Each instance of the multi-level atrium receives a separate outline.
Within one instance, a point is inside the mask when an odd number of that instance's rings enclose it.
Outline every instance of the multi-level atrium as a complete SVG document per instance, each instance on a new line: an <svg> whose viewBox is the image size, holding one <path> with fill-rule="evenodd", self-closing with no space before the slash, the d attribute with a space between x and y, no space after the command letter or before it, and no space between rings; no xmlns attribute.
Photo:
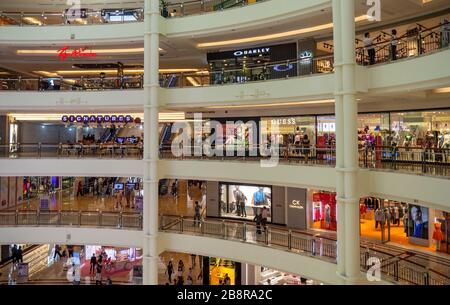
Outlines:
<svg viewBox="0 0 450 305"><path fill-rule="evenodd" d="M259 285L321 285L344 284L450 285L450 4L448 0L388 0L376 1L330 0L168 0L79 1L69 6L65 0L0 1L0 284L96 284Z"/></svg>

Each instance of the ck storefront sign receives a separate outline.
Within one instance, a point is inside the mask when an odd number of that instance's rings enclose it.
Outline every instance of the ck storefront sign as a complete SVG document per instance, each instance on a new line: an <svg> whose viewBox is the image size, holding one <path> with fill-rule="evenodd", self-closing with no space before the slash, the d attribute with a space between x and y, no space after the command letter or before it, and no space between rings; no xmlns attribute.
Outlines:
<svg viewBox="0 0 450 305"><path fill-rule="evenodd" d="M287 197L286 197L288 209L287 213L288 217L287 222L288 227L298 229L306 229L307 222L306 221L306 210L307 190L299 188L287 188Z"/></svg>
<svg viewBox="0 0 450 305"><path fill-rule="evenodd" d="M249 55L253 55L266 54L270 52L270 47L267 47L263 48L259 48L244 50L240 50L233 52L234 56L239 57Z"/></svg>

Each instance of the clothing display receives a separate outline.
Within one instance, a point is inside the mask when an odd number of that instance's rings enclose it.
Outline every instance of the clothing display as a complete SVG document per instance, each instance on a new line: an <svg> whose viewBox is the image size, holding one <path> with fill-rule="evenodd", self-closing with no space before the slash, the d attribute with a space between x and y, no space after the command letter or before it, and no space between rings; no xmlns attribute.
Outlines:
<svg viewBox="0 0 450 305"><path fill-rule="evenodd" d="M439 222L435 222L434 225L433 240L440 241L444 240L444 236L442 231L441 228L441 223Z"/></svg>

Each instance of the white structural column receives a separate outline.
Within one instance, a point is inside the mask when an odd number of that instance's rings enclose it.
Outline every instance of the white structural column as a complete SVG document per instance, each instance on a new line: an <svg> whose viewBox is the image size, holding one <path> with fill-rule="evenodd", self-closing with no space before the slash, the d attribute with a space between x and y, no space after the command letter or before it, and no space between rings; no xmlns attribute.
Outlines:
<svg viewBox="0 0 450 305"><path fill-rule="evenodd" d="M342 276L345 276L345 204L342 199L345 197L344 188L344 129L343 98L342 93L343 89L342 80L342 58L341 35L342 31L341 20L341 15L340 0L333 0L332 4L333 16L334 53L335 97L336 136L336 175L337 179L336 184L337 210L337 238L338 242L337 247L337 273Z"/></svg>
<svg viewBox="0 0 450 305"><path fill-rule="evenodd" d="M357 115L358 110L357 105L355 88L355 71L356 67L355 48L355 0L341 0L341 5L342 29L341 33L342 53L342 73L343 95L344 131L344 163L345 215L345 276L349 284L358 282L361 277L360 266L360 226L359 203L359 195L357 179L358 169Z"/></svg>
<svg viewBox="0 0 450 305"><path fill-rule="evenodd" d="M144 236L143 251L143 283L146 285L158 285L158 241L157 237L158 233L158 175L157 171L158 165L158 102L159 78L159 0L145 0L145 15L144 24L145 28L144 45L144 85L145 106L144 113L144 176L144 199L143 232Z"/></svg>

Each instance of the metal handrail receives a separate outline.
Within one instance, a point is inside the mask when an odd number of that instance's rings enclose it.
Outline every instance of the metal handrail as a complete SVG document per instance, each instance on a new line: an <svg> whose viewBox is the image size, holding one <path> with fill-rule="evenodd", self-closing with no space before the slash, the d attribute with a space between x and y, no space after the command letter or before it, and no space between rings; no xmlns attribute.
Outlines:
<svg viewBox="0 0 450 305"><path fill-rule="evenodd" d="M18 210L12 211L10 210L0 211L0 226L63 226L86 227L111 227L121 229L131 229L142 230L142 213L138 212L115 212L72 210L39 210Z"/></svg>
<svg viewBox="0 0 450 305"><path fill-rule="evenodd" d="M301 232L296 232L289 229L268 225L264 228L259 228L254 223L230 221L226 220L200 220L197 225L192 218L172 216L160 215L160 223L166 222L170 225L159 226L160 231L207 236L238 241L276 248L303 255L309 256L336 263L337 251L337 247L336 240L334 240ZM450 277L426 267L405 259L399 260L396 256L366 247L361 247L361 269L367 271L367 253L371 257L377 257L382 263L381 269L382 275L385 280L409 284L430 285L446 285L450 284Z"/></svg>
<svg viewBox="0 0 450 305"><path fill-rule="evenodd" d="M81 25L126 23L143 22L144 16L144 8L116 9L109 9L105 8L100 10L88 9L85 11L81 11L72 10L77 15L73 17L70 13L62 12L0 12L0 17L4 18L12 24L4 24L4 26L12 25L25 26L43 26L60 25L81 26ZM161 6L161 15L167 18L182 17L191 15L207 13L231 8L227 8L222 4L231 1L217 0L191 0L168 4ZM119 20L108 20L105 16L109 12L119 13ZM245 0L232 0L241 6L246 6L252 4ZM124 13L131 13L135 18L135 20L130 20L125 17ZM259 0L255 3L258 3L269 0ZM177 14L173 14L175 9Z"/></svg>

